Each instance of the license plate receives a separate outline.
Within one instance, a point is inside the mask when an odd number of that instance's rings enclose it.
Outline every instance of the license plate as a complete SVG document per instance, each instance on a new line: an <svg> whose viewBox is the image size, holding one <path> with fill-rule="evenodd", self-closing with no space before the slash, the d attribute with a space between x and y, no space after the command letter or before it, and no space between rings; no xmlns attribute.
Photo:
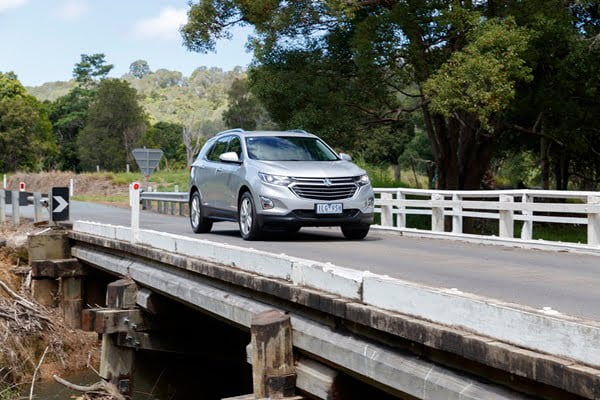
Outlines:
<svg viewBox="0 0 600 400"><path fill-rule="evenodd" d="M319 203L321 204L316 204L316 213L317 215L324 214L341 214L343 211L343 204L341 203Z"/></svg>

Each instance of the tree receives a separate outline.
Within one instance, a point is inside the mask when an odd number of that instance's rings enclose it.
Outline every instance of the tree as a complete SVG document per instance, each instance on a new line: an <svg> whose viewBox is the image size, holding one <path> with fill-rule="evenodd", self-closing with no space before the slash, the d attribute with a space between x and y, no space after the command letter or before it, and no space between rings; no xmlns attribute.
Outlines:
<svg viewBox="0 0 600 400"><path fill-rule="evenodd" d="M52 134L50 122L43 106L32 96L28 95L15 74L11 72L5 73L0 73L0 150L0 171L14 171L19 169L28 170L39 170L50 167L53 163L57 154L57 147Z"/></svg>
<svg viewBox="0 0 600 400"><path fill-rule="evenodd" d="M129 69L129 73L135 77L139 79L141 79L145 76L151 73L150 67L149 67L148 63L144 60L139 60L132 62Z"/></svg>
<svg viewBox="0 0 600 400"><path fill-rule="evenodd" d="M194 161L194 159L200 150L205 141L199 131L194 131L192 124L191 123L183 126L182 133L182 137L185 149L186 149L186 157L187 165L190 166Z"/></svg>
<svg viewBox="0 0 600 400"><path fill-rule="evenodd" d="M79 85L85 88L90 88L98 84L98 82L106 78L108 74L114 67L112 64L106 64L105 55L100 53L90 55L82 54L80 62L76 64L73 70L73 76Z"/></svg>
<svg viewBox="0 0 600 400"><path fill-rule="evenodd" d="M59 98L48 105L49 118L52 123L54 134L58 142L60 150L60 155L57 167L63 170L80 171L80 164L77 143L77 138L80 132L84 127L87 120L89 105L93 98L94 92L83 88L75 87L66 95Z"/></svg>
<svg viewBox="0 0 600 400"><path fill-rule="evenodd" d="M183 126L179 124L164 122L158 122L149 128L141 140L140 145L150 148L158 148L163 150L164 155L167 165L182 164L186 161L185 156L185 151L182 134Z"/></svg>
<svg viewBox="0 0 600 400"><path fill-rule="evenodd" d="M273 126L273 124L264 108L257 98L250 92L247 78L239 78L234 80L228 91L228 107L223 114L223 119L228 128L241 128L246 130L267 129Z"/></svg>
<svg viewBox="0 0 600 400"><path fill-rule="evenodd" d="M217 39L229 37L231 28L237 24L251 24L257 33L251 43L255 56L251 77L256 83L251 86L276 121L295 121L301 113L314 126L328 126L328 131L345 132L329 121L331 109L342 126L352 129L363 124L374 126L383 124L392 125L406 112L420 112L437 168L436 183L439 188L478 188L496 150L499 139L513 130L512 112L517 98L531 83L537 60L529 55L531 41L555 13L566 16L568 32L581 36L585 29L574 23L572 5L589 2L549 2L541 0L523 2L399 0L333 0L282 2L267 0L201 0L192 5L188 13L189 21L181 30L186 46L191 50L204 52L213 50ZM290 90L285 91L267 81L267 76ZM588 10L584 15L597 22L597 14ZM533 126L538 115L530 115L527 126ZM278 79L283 70L288 80Z"/></svg>
<svg viewBox="0 0 600 400"><path fill-rule="evenodd" d="M106 170L124 170L126 163L132 163L133 159L131 153L134 145L145 132L147 127L146 116L137 99L137 92L127 82L116 79L105 79L99 83L95 97L89 108L87 121L77 140L82 169L93 170L97 165Z"/></svg>

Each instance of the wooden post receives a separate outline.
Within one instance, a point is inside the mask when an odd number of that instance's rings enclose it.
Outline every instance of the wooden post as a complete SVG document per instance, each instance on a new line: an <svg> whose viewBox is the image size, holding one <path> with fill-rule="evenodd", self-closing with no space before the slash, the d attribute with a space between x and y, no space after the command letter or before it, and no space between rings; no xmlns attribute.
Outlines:
<svg viewBox="0 0 600 400"><path fill-rule="evenodd" d="M443 206L434 205L431 209L432 211L431 230L435 232L444 232L444 210ZM444 201L444 196L437 193L431 195L431 201Z"/></svg>
<svg viewBox="0 0 600 400"><path fill-rule="evenodd" d="M34 222L40 222L42 219L42 203L41 205L42 196L40 192L34 192L33 195L34 216Z"/></svg>
<svg viewBox="0 0 600 400"><path fill-rule="evenodd" d="M63 315L67 326L74 329L80 329L81 325L83 305L83 277L70 277L61 279Z"/></svg>
<svg viewBox="0 0 600 400"><path fill-rule="evenodd" d="M380 206L381 210L381 225L387 227L393 226L393 215L392 211L394 206L387 204ZM381 193L381 200L387 201L393 199L393 193Z"/></svg>
<svg viewBox="0 0 600 400"><path fill-rule="evenodd" d="M523 210L522 215L526 218L523 222L521 233L521 239L526 240L532 240L533 232L533 222L532 218L533 216L533 212L528 210ZM522 197L522 204L525 205L529 203L533 203L533 196L525 194Z"/></svg>
<svg viewBox="0 0 600 400"><path fill-rule="evenodd" d="M454 205L452 208L453 213L452 220L452 233L459 234L463 234L463 216L461 215L462 211L462 206L458 205ZM461 196L457 194L453 194L452 199L455 202L461 202Z"/></svg>
<svg viewBox="0 0 600 400"><path fill-rule="evenodd" d="M66 233L61 231L49 231L42 234L28 236L28 250L29 262L33 270L36 262L50 260L60 260L70 258L70 250ZM41 304L52 307L56 306L56 300L58 289L58 276L52 276L46 275L34 276L32 269L32 294L35 300Z"/></svg>
<svg viewBox="0 0 600 400"><path fill-rule="evenodd" d="M593 246L600 246L600 213L596 212L589 212L588 215L588 224L587 228L588 238L588 245ZM600 196L588 196L588 205L592 205L596 206L600 205Z"/></svg>
<svg viewBox="0 0 600 400"><path fill-rule="evenodd" d="M396 225L399 228L405 228L406 226L406 208L403 204L398 207L399 213L397 214ZM402 201L406 198L405 194L398 190L397 195L397 199L400 203Z"/></svg>
<svg viewBox="0 0 600 400"><path fill-rule="evenodd" d="M273 399L279 399L294 396L296 376L294 366L291 319L289 315L274 310L261 313L252 318L251 327L252 360L253 372L253 381L254 399L268 398Z"/></svg>
<svg viewBox="0 0 600 400"><path fill-rule="evenodd" d="M134 349L117 346L118 333L104 333L102 336L102 346L100 368L100 376L104 379L116 385L122 394L129 395L132 393L132 382L134 363ZM137 292L136 284L132 280L122 279L111 283L107 286L107 307L114 309L131 309L135 307Z"/></svg>
<svg viewBox="0 0 600 400"><path fill-rule="evenodd" d="M4 190L0 190L0 223L5 223L6 221L6 199L5 201L6 191Z"/></svg>
<svg viewBox="0 0 600 400"><path fill-rule="evenodd" d="M505 195L500 195L499 199L501 207L499 213L499 233L500 237L509 238L514 238L514 210L502 210L502 203L513 203L514 201L513 196Z"/></svg>

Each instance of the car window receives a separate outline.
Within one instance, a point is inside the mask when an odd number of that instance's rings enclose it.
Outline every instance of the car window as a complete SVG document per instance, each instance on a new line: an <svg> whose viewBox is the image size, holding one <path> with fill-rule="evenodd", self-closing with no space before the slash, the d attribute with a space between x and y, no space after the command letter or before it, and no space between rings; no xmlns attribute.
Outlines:
<svg viewBox="0 0 600 400"><path fill-rule="evenodd" d="M231 137L227 136L217 140L215 144L212 148L207 155L207 159L211 161L219 162L220 161L219 156L224 153L226 152L227 146L228 143Z"/></svg>
<svg viewBox="0 0 600 400"><path fill-rule="evenodd" d="M304 137L292 136L288 137L282 136L259 136L246 138L246 145L249 158L257 160L272 161L334 161L339 159L321 140L311 137Z"/></svg>
<svg viewBox="0 0 600 400"><path fill-rule="evenodd" d="M227 152L235 152L240 160L242 159L242 152L241 141L239 137L235 136L233 136L229 142Z"/></svg>

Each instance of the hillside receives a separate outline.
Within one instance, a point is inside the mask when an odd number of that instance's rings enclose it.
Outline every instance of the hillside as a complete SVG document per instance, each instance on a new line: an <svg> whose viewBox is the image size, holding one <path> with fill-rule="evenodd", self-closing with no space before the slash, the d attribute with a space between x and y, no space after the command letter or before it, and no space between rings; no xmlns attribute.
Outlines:
<svg viewBox="0 0 600 400"><path fill-rule="evenodd" d="M225 71L219 68L198 67L189 77L183 76L182 72L163 69L150 72L139 78L129 74L122 75L121 79L126 80L138 91L141 103L149 116L150 122L164 121L183 124L200 121L212 121L216 129L222 128L221 116L227 105L227 92L235 79L243 76L246 72L240 67L230 71ZM67 94L75 85L75 81L66 81L49 82L37 87L26 87L29 93L42 101L48 100L52 101ZM194 115L195 121L188 121L189 115Z"/></svg>

